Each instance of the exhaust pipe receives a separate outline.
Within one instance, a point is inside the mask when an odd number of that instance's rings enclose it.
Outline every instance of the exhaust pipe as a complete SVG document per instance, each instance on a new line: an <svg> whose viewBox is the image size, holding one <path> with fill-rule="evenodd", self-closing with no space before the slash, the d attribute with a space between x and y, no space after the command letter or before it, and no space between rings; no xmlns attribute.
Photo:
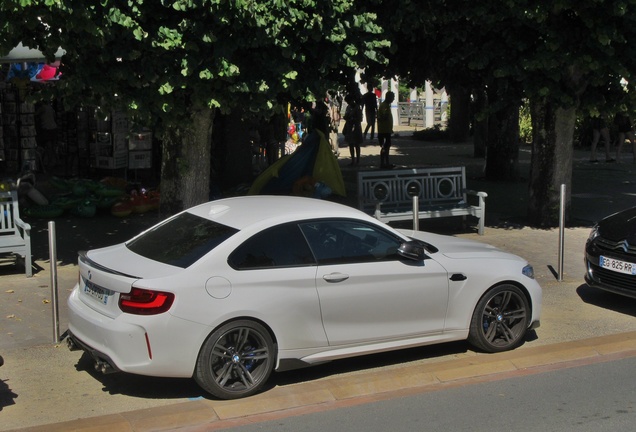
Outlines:
<svg viewBox="0 0 636 432"><path fill-rule="evenodd" d="M108 374L115 373L117 370L111 365L109 363L102 360L96 360L94 367L95 371L100 372L103 374Z"/></svg>
<svg viewBox="0 0 636 432"><path fill-rule="evenodd" d="M71 337L67 337L66 340L67 347L69 350L70 351L76 351L80 350L80 349Z"/></svg>
<svg viewBox="0 0 636 432"><path fill-rule="evenodd" d="M119 369L112 365L110 360L104 360L102 355L98 352L90 348L82 343L81 340L78 340L68 332L66 339L66 345L70 351L75 351L82 350L91 356L95 360L94 367L94 371L104 374L109 374L119 372Z"/></svg>

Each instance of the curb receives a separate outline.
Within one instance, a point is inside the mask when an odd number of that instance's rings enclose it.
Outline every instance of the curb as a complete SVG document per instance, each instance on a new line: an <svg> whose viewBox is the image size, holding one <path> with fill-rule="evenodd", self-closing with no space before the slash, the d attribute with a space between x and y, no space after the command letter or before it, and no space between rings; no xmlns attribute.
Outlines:
<svg viewBox="0 0 636 432"><path fill-rule="evenodd" d="M523 348L498 354L484 354L472 353L467 357L454 360L423 364L412 367L398 367L383 371L380 377L376 372L371 371L278 387L249 398L230 401L206 400L202 399L160 407L14 430L24 432L44 432L89 431L93 432L130 431L207 431L243 425L263 421L350 406L412 394L441 390L449 387L496 380L609 361L636 356L636 331L550 345Z"/></svg>

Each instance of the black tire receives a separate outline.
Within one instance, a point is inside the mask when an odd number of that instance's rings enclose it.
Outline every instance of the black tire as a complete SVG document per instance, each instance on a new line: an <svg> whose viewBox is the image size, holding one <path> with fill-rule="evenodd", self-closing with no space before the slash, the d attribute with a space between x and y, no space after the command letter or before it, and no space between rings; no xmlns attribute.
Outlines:
<svg viewBox="0 0 636 432"><path fill-rule="evenodd" d="M521 344L526 334L528 328L530 309L527 298L519 288L513 285L503 284L490 289L479 301L474 311L470 326L468 341L475 347L485 352L493 353L510 350Z"/></svg>
<svg viewBox="0 0 636 432"><path fill-rule="evenodd" d="M196 381L204 390L221 399L235 399L249 396L258 392L268 380L274 367L276 354L272 338L268 331L259 323L247 320L241 320L226 324L213 332L203 345L197 361L194 377Z"/></svg>

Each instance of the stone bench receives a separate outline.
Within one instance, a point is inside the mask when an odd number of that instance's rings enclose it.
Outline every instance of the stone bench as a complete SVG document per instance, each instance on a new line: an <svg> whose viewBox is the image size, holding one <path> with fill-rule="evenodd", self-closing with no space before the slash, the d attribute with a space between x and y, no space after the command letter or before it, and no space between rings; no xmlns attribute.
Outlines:
<svg viewBox="0 0 636 432"><path fill-rule="evenodd" d="M478 219L478 235L484 235L485 209L485 200L487 193L468 190L466 186L465 166L459 167L444 167L365 171L359 171L358 176L358 197L359 209L385 222L409 220L414 219L414 197L417 197L417 205L418 219L458 216L472 216ZM474 204L469 203L469 198Z"/></svg>

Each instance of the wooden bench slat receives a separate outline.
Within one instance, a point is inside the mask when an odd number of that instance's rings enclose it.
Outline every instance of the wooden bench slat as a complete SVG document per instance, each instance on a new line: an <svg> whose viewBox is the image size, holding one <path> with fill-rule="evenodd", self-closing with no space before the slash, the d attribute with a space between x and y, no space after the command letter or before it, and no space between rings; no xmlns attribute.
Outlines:
<svg viewBox="0 0 636 432"><path fill-rule="evenodd" d="M31 226L20 218L17 191L6 191L0 192L0 254L10 253L17 254L24 257L25 271L27 277L32 277L32 265L31 242L30 234Z"/></svg>

